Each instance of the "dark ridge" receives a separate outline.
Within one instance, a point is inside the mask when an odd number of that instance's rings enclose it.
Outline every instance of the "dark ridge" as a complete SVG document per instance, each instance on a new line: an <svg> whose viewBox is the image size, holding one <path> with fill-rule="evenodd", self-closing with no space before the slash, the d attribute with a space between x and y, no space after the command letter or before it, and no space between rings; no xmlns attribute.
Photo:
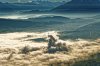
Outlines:
<svg viewBox="0 0 100 66"><path fill-rule="evenodd" d="M57 12L70 12L68 11L73 12L99 12L100 10L100 1L98 0L73 0L69 2L64 4L64 5L59 6L53 9L52 11Z"/></svg>

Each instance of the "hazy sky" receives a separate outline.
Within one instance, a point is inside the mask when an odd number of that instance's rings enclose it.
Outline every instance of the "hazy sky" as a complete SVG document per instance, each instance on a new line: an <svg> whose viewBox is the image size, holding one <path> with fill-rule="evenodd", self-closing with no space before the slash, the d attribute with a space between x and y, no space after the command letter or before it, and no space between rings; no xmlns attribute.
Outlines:
<svg viewBox="0 0 100 66"><path fill-rule="evenodd" d="M28 1L32 1L32 0L0 0L0 2L18 2L18 1L21 1L21 2L28 2ZM49 0L49 1L66 1L66 0ZM34 1L34 0L33 1Z"/></svg>

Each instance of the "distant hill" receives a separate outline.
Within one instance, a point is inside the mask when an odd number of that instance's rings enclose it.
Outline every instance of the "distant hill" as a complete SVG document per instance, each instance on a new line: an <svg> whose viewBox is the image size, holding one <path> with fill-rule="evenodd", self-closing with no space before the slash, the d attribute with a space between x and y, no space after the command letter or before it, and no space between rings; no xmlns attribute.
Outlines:
<svg viewBox="0 0 100 66"><path fill-rule="evenodd" d="M10 32L23 31L47 31L53 29L60 29L56 27L59 27L59 25L62 25L66 23L64 22L71 19L69 18L58 16L42 16L44 17L40 16L42 17L33 18L25 19L27 20L21 19L0 19L0 32ZM60 20L57 20L58 19Z"/></svg>
<svg viewBox="0 0 100 66"><path fill-rule="evenodd" d="M100 26L100 22L96 22L98 23L94 23L81 27L71 34L72 37L87 38L90 38L95 39L96 38L100 38L100 28L99 30Z"/></svg>
<svg viewBox="0 0 100 66"><path fill-rule="evenodd" d="M46 11L44 10L51 10L53 8L58 7L56 6L63 4L59 2L58 3L46 2L42 2L34 4L36 3L1 3L0 1L0 12L3 11L1 12L6 11L14 11L19 10L17 11L22 10L34 10L32 11L36 10L34 11L39 10L41 11L42 10Z"/></svg>
<svg viewBox="0 0 100 66"><path fill-rule="evenodd" d="M6 4L0 2L0 11L13 11L14 10L13 7L17 7L12 4L10 4L6 3Z"/></svg>
<svg viewBox="0 0 100 66"><path fill-rule="evenodd" d="M69 2L64 4L64 5L59 6L53 9L53 11L55 11L58 12L56 11L60 12L73 11L100 11L100 1L98 0L73 0Z"/></svg>

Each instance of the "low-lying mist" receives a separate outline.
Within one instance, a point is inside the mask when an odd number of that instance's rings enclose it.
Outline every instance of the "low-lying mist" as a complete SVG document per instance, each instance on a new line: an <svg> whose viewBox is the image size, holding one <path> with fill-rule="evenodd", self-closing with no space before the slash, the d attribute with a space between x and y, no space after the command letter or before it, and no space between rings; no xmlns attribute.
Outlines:
<svg viewBox="0 0 100 66"><path fill-rule="evenodd" d="M58 38L61 38L57 36L61 35L57 33L59 32L54 31L51 31L47 32L41 32L43 33L37 32L33 33L27 32L18 32L12 33L0 34L0 65L5 66L91 66L91 65L95 66L99 66L100 60L100 40L99 38L94 40L87 39L89 40L82 39L78 39L74 40L70 39L62 40ZM63 48L67 48L67 50L60 50L62 51L58 50L55 50L55 47L57 48L58 46L57 44L54 48L53 46L52 49L49 49L54 53L49 52L48 50L48 35L51 35L55 37L60 42L65 42L64 47L62 44L60 47L61 49ZM55 52L53 52L54 50Z"/></svg>

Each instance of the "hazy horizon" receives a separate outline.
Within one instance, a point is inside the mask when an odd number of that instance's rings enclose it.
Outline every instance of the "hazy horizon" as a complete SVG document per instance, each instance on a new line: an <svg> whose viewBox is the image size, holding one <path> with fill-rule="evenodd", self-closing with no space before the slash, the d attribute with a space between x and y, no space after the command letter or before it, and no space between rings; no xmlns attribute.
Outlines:
<svg viewBox="0 0 100 66"><path fill-rule="evenodd" d="M22 2L24 3L24 2L29 2L29 1L36 1L36 0L0 0L0 2L9 2L9 3ZM48 1L57 2L58 1L59 2L59 1L69 1L69 0L48 0ZM47 1L47 0L44 0L44 1ZM37 0L38 1L38 0ZM42 0L43 1L43 0Z"/></svg>

